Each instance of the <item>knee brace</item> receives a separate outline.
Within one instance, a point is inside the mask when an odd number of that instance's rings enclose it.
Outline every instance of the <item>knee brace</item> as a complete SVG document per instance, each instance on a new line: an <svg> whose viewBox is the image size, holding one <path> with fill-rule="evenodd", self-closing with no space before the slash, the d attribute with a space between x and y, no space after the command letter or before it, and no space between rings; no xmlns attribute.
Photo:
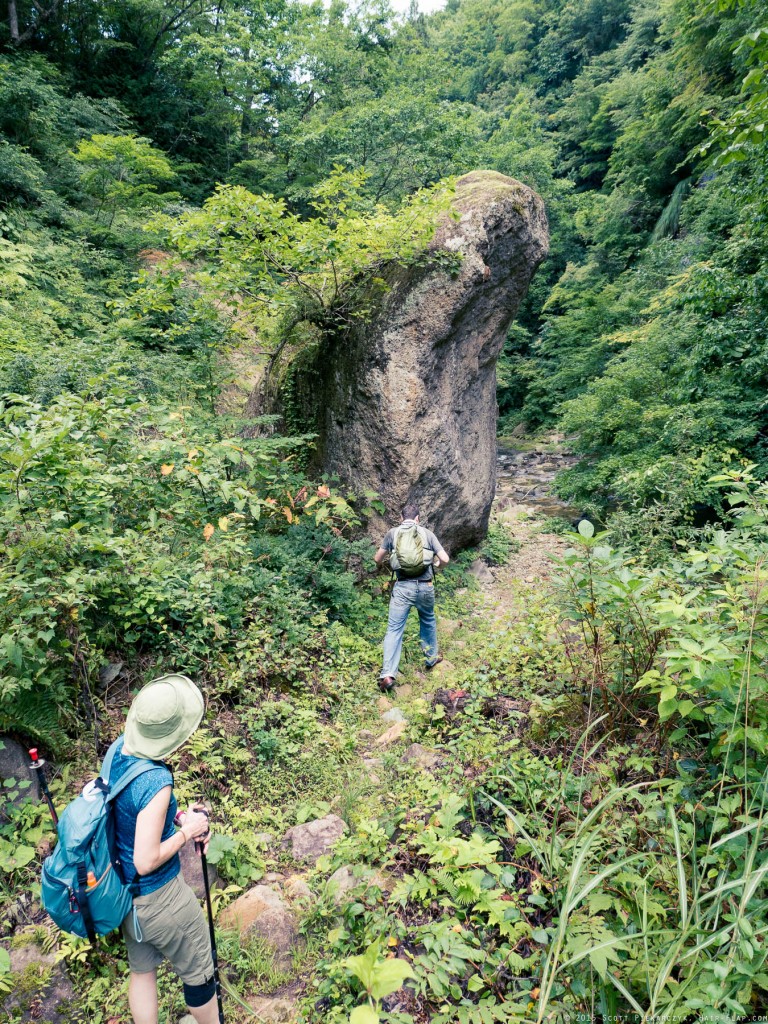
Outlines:
<svg viewBox="0 0 768 1024"><path fill-rule="evenodd" d="M186 1004L189 1008L195 1008L203 1006L207 1003L214 997L216 989L214 979L212 978L200 985L191 985L183 983L184 996Z"/></svg>

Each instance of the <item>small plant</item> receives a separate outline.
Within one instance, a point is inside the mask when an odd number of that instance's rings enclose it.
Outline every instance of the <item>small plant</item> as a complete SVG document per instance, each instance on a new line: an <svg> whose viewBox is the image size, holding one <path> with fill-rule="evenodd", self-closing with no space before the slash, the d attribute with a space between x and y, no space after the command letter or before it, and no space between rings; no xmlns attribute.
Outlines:
<svg viewBox="0 0 768 1024"><path fill-rule="evenodd" d="M12 990L11 977L11 961L9 951L3 947L0 947L0 993L7 993Z"/></svg>
<svg viewBox="0 0 768 1024"><path fill-rule="evenodd" d="M520 544L511 534L505 524L497 521L492 521L489 526L488 533L480 549L481 556L491 565L505 565L513 554L519 550Z"/></svg>
<svg viewBox="0 0 768 1024"><path fill-rule="evenodd" d="M272 992L291 979L291 972L276 965L274 952L264 940L255 935L243 936L236 930L218 932L217 946L222 966L229 983L242 993L255 991Z"/></svg>
<svg viewBox="0 0 768 1024"><path fill-rule="evenodd" d="M381 957L382 948L380 940L375 940L363 954L347 958L342 964L360 983L367 995L368 1002L355 1008L350 1015L348 1024L379 1024L382 1000L399 989L407 979L416 977L409 964L393 956L387 959Z"/></svg>

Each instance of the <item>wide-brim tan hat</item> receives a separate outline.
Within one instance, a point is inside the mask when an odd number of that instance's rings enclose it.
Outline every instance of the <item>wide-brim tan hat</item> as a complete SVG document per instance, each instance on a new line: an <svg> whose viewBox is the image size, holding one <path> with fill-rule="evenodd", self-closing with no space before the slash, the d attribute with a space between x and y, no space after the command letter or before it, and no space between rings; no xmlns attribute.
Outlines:
<svg viewBox="0 0 768 1024"><path fill-rule="evenodd" d="M170 754L185 742L198 729L204 713L204 700L199 688L186 676L178 674L169 674L154 680L144 686L134 699L129 709L126 722L124 742L127 749L136 756L158 760Z"/></svg>

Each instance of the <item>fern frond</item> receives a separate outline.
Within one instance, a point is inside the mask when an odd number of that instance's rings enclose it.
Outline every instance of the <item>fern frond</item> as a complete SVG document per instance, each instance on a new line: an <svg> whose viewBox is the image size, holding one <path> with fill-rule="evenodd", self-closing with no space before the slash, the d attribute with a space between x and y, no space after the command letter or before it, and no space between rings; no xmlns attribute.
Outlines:
<svg viewBox="0 0 768 1024"><path fill-rule="evenodd" d="M482 892L481 888L470 881L471 880L463 879L457 883L455 901L462 906L466 907L474 905L480 897Z"/></svg>
<svg viewBox="0 0 768 1024"><path fill-rule="evenodd" d="M433 877L438 886L447 894L454 903L458 902L458 892L455 880L452 874L448 871L442 869L435 872Z"/></svg>
<svg viewBox="0 0 768 1024"><path fill-rule="evenodd" d="M34 739L49 750L60 751L65 730L62 709L70 706L69 699L63 698L59 689L41 686L16 692L0 715L0 730L14 732L20 735Z"/></svg>

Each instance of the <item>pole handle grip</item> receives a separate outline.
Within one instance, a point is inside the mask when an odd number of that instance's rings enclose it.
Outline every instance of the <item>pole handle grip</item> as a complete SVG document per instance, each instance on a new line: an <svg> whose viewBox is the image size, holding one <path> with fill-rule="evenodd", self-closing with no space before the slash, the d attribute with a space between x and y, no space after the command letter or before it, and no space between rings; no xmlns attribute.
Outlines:
<svg viewBox="0 0 768 1024"><path fill-rule="evenodd" d="M195 838L195 844L198 855L203 857L203 850L205 841L210 833L210 827L203 835ZM193 810L201 814L205 815L206 819L210 820L210 814L207 808L201 805L194 805Z"/></svg>
<svg viewBox="0 0 768 1024"><path fill-rule="evenodd" d="M45 759L39 757L38 748L30 748L28 752L30 759L29 769L37 772L41 780L44 780L44 772L43 770L46 763Z"/></svg>

